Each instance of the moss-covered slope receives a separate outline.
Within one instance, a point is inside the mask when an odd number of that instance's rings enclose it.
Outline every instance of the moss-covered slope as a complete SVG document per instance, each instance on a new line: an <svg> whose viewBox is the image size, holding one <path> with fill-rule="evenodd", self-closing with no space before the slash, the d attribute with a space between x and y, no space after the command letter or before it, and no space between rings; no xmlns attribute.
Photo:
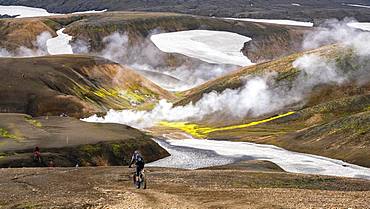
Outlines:
<svg viewBox="0 0 370 209"><path fill-rule="evenodd" d="M29 114L33 116L48 115L57 115L66 114L70 116L81 117L100 112L104 112L111 108L118 109L131 108L152 103L162 98L169 99L173 98L172 94L162 89L148 80L131 70L115 63L102 58L87 56L65 55L59 56L52 56L29 58L0 58L0 72L2 76L0 84L0 112L16 112Z"/></svg>

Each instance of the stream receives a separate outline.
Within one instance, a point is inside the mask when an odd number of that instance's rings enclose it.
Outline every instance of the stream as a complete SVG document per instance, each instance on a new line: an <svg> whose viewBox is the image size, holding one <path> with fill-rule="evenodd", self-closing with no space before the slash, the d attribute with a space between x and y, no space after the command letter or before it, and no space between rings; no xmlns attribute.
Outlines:
<svg viewBox="0 0 370 209"><path fill-rule="evenodd" d="M159 139L154 139L158 144L169 152L171 156L159 160L148 164L148 166L167 167L190 169L194 169L229 164L243 160L263 160L273 162L287 172L296 173L324 175L370 179L370 168L363 167L338 160L320 156L295 152L289 151L272 145L258 144L246 142L238 142L194 139L189 136L185 139L181 140L174 140L166 136L167 140Z"/></svg>

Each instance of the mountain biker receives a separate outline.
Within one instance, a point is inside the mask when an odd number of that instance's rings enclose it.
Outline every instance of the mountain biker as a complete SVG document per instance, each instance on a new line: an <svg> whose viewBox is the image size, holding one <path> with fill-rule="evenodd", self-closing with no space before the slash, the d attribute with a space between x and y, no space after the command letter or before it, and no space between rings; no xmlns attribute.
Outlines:
<svg viewBox="0 0 370 209"><path fill-rule="evenodd" d="M129 163L129 168L131 168L132 164L134 164L135 162L136 168L136 182L140 181L139 180L140 172L144 169L144 165L145 165L144 159L141 154L137 149L133 154L131 160L130 165ZM139 185L140 184L136 185L139 186Z"/></svg>
<svg viewBox="0 0 370 209"><path fill-rule="evenodd" d="M40 163L41 161L41 154L40 149L37 145L34 149L33 154L34 160Z"/></svg>

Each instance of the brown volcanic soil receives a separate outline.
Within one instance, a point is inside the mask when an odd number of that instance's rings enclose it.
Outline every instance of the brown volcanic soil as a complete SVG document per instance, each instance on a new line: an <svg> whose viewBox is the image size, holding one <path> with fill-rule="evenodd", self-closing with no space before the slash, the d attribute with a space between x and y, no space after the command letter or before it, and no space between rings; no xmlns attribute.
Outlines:
<svg viewBox="0 0 370 209"><path fill-rule="evenodd" d="M52 36L56 36L56 34L52 27L46 24L42 19L32 18L28 18L26 19L0 19L0 48L5 48L9 50L14 50L21 46L24 46L29 48L33 48L34 46L33 42L35 42L37 36L44 32L49 32Z"/></svg>
<svg viewBox="0 0 370 209"><path fill-rule="evenodd" d="M368 200L370 196L370 181L355 179L293 174L276 172L260 172L244 170L187 170L156 168L146 168L146 174L148 178L148 188L144 190L134 188L131 181L131 177L133 170L121 167L93 167L88 168L55 168L33 169L0 169L0 205L4 208L121 208L322 208L366 208L370 207Z"/></svg>

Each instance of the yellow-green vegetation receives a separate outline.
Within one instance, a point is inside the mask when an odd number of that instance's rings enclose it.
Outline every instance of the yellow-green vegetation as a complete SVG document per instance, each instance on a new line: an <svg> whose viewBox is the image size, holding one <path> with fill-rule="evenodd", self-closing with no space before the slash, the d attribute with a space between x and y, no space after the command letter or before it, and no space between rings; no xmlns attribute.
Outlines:
<svg viewBox="0 0 370 209"><path fill-rule="evenodd" d="M244 128L257 125L275 120L281 118L294 114L296 113L294 112L288 112L283 114L269 118L244 124L228 126L215 128L209 127L200 127L199 125L190 123L182 122L168 122L164 121L160 122L160 125L165 127L176 128L185 131L185 132L190 134L195 137L202 138L207 138L208 134L213 132L220 131L224 131Z"/></svg>
<svg viewBox="0 0 370 209"><path fill-rule="evenodd" d="M100 146L96 145L86 144L88 145L83 145L80 150L83 152L88 154L89 155L93 155L99 152L100 152Z"/></svg>
<svg viewBox="0 0 370 209"><path fill-rule="evenodd" d="M25 116L25 118L26 122L27 122L34 126L38 128L41 128L42 126L41 122L38 121L32 118L32 116Z"/></svg>
<svg viewBox="0 0 370 209"><path fill-rule="evenodd" d="M92 90L93 94L103 99L107 99L124 100L129 104L136 103L134 104L139 104L144 103L147 99L152 97L152 95L150 95L145 94L140 90L134 89L136 90L134 90L130 88L125 90L117 88L106 89L104 88L98 88L100 89ZM147 95L148 98L146 98L146 95Z"/></svg>
<svg viewBox="0 0 370 209"><path fill-rule="evenodd" d="M97 95L97 96L102 98L111 97L118 97L119 95L119 90L117 89L111 89L99 88L95 90L94 89L93 94Z"/></svg>
<svg viewBox="0 0 370 209"><path fill-rule="evenodd" d="M112 148L113 155L117 157L121 156L122 149L120 144L111 144Z"/></svg>
<svg viewBox="0 0 370 209"><path fill-rule="evenodd" d="M88 102L92 103L98 106L102 104L109 104L116 109L123 109L136 107L136 105L144 105L151 104L151 101L158 101L158 95L148 89L138 86L130 86L125 89L116 87L115 88L101 87L98 88L85 85L81 85L74 82L73 92L79 97L83 99Z"/></svg>
<svg viewBox="0 0 370 209"><path fill-rule="evenodd" d="M0 128L0 137L13 139L18 140L19 138L18 136L11 134L5 129L4 128Z"/></svg>

